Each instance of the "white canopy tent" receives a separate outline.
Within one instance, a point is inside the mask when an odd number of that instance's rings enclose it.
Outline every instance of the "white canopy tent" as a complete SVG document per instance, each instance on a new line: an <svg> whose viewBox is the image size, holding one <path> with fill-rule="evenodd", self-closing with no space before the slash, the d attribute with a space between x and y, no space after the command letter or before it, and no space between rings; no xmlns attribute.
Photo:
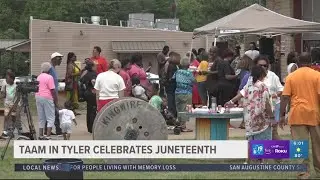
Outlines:
<svg viewBox="0 0 320 180"><path fill-rule="evenodd" d="M224 35L241 34L254 34L261 35L284 34L296 33L311 32L320 32L320 23L311 22L297 19L285 16L270 10L258 4L254 4L250 6L233 13L220 19L201 27L194 30L194 37L198 36L212 34L216 36Z"/></svg>
<svg viewBox="0 0 320 180"><path fill-rule="evenodd" d="M232 35L249 34L253 34L263 36L272 36L276 35L297 33L312 32L320 32L320 23L306 21L288 17L270 10L258 4L254 4L250 6L235 12L222 18L201 27L194 29L193 36L194 34L191 45L191 50L193 47L193 39L199 36L208 35L215 35L214 43L216 44L217 37L227 36Z"/></svg>

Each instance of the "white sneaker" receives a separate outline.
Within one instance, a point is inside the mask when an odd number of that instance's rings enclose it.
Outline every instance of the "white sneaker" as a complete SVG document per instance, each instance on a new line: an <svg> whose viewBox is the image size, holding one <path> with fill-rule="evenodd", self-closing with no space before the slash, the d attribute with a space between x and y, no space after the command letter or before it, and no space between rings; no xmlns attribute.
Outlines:
<svg viewBox="0 0 320 180"><path fill-rule="evenodd" d="M44 140L51 140L51 137L46 136L45 138L44 136Z"/></svg>

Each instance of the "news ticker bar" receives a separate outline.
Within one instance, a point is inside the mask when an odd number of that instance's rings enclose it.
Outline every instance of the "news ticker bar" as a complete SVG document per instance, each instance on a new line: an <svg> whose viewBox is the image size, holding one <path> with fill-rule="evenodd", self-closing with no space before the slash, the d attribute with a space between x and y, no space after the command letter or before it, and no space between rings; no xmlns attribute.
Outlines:
<svg viewBox="0 0 320 180"><path fill-rule="evenodd" d="M306 165L298 164L76 164L78 165L63 163L61 164L15 164L15 171L34 171L57 172L65 172L86 171L109 172L135 171L140 172L171 171L219 171L240 172L238 171L244 172L267 171L296 171L303 172L307 170Z"/></svg>
<svg viewBox="0 0 320 180"><path fill-rule="evenodd" d="M162 140L148 141L144 140L128 141L118 141L110 140L106 141L100 140L84 140L82 141L72 140L70 141L53 141L48 144L47 141L32 141L32 144L28 141L14 141L14 158L43 158L52 159L56 158L61 159L61 158L100 159L141 159L162 159L166 158L181 159L212 159L217 158L240 159L249 157L252 159L299 159L308 158L309 147L308 144L308 140L301 140L297 141L293 140L255 140L251 141L241 140L212 141L204 140Z"/></svg>

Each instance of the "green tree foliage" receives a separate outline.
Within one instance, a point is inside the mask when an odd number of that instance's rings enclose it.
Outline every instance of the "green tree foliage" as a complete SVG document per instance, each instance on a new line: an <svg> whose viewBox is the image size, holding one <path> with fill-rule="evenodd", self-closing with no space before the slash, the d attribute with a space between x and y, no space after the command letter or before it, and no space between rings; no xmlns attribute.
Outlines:
<svg viewBox="0 0 320 180"><path fill-rule="evenodd" d="M28 39L29 23L30 15L37 19L41 19L61 21L79 22L81 17L100 16L104 19L108 19L110 25L119 25L119 20L127 20L130 13L154 13L155 18L174 18L175 16L180 19L180 29L184 31L192 31L196 28L204 25L245 7L251 4L266 1L262 0L178 0L0 0L0 39ZM18 75L25 75L28 71L24 62L28 59L27 55L21 53L17 53L13 56L7 52L1 55L1 61L0 76L5 66L19 69ZM176 8L172 8L175 2ZM8 63L12 61L16 63Z"/></svg>
<svg viewBox="0 0 320 180"><path fill-rule="evenodd" d="M200 27L223 17L248 6L255 3L259 3L259 0L178 0L178 6L179 12L178 17L180 20L180 24L181 30L188 31L193 31L195 28Z"/></svg>
<svg viewBox="0 0 320 180"><path fill-rule="evenodd" d="M15 71L17 76L20 76L27 75L29 71L28 72L28 67L27 63L24 62L28 60L28 58L29 58L27 53L14 52L10 52L6 51L7 52L0 52L0 78L2 75L3 77L5 73L7 68L11 68ZM11 28L5 31L0 34L0 42L1 40L2 39L21 39L25 38L25 36Z"/></svg>

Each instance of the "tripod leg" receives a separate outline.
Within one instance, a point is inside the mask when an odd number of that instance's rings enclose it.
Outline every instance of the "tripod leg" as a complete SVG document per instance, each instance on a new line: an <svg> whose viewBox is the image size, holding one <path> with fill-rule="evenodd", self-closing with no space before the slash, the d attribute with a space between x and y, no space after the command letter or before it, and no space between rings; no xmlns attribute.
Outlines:
<svg viewBox="0 0 320 180"><path fill-rule="evenodd" d="M7 139L6 145L4 150L1 155L1 159L3 160L5 156L6 152L12 138L13 140L14 136L14 129L15 119L11 116L10 120L9 118L8 121L9 119L8 125L9 123L8 131L9 139Z"/></svg>
<svg viewBox="0 0 320 180"><path fill-rule="evenodd" d="M11 140L13 137L13 133L9 136L11 137L7 140L5 148L2 152L1 157L2 161L4 159L6 152Z"/></svg>
<svg viewBox="0 0 320 180"><path fill-rule="evenodd" d="M25 109L29 125L29 128L32 138L30 136L30 139L37 140L36 132L34 126L33 121L31 116L31 112L30 111L29 106L25 106Z"/></svg>

